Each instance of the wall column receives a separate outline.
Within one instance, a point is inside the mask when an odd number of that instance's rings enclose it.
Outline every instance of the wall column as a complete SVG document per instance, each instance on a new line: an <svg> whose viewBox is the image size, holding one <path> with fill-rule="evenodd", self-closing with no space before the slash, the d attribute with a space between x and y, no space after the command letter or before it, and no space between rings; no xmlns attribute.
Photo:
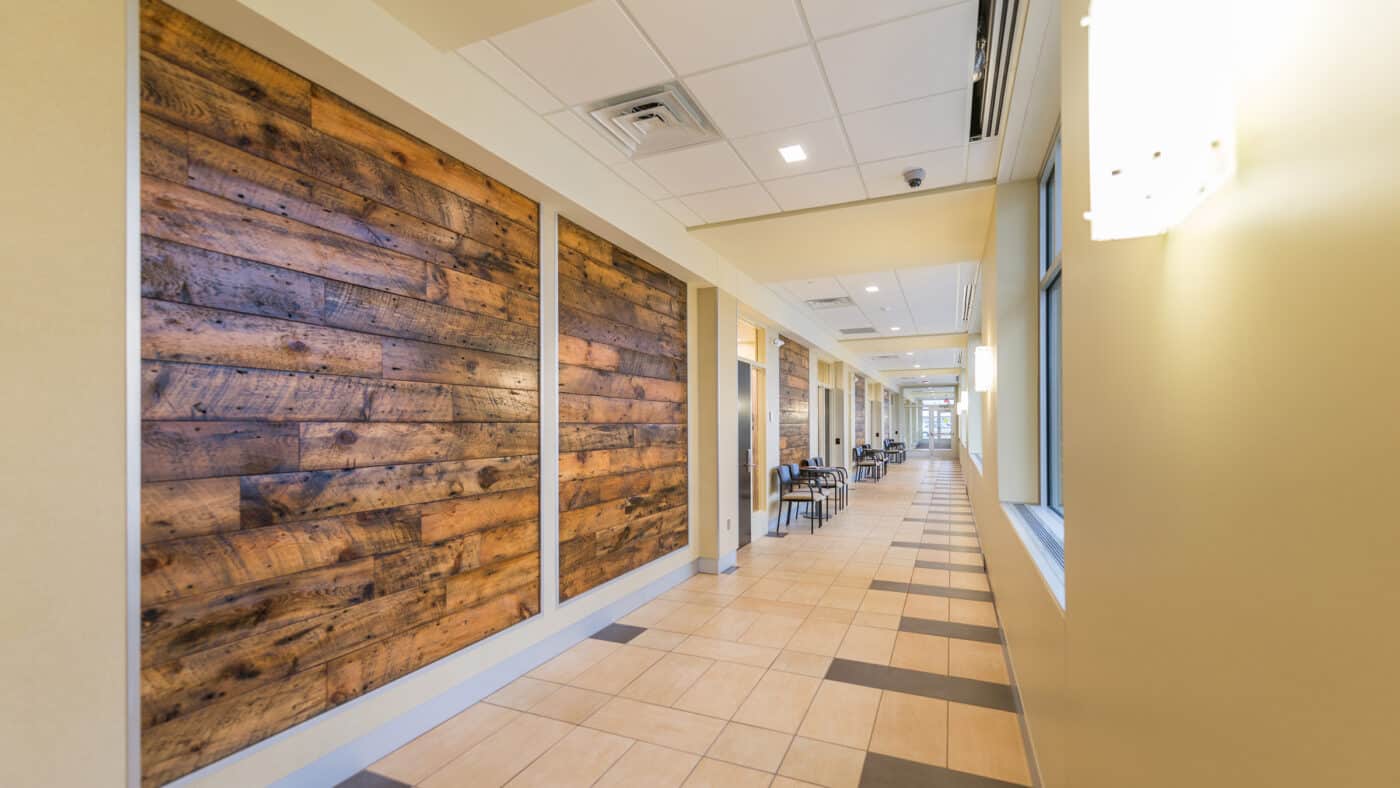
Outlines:
<svg viewBox="0 0 1400 788"><path fill-rule="evenodd" d="M703 573L720 573L735 565L738 542L737 521L738 476L737 397L737 299L719 288L708 287L697 290L697 346L693 350L697 360L697 379L699 394L692 426L697 435L697 472L695 477L698 569Z"/></svg>

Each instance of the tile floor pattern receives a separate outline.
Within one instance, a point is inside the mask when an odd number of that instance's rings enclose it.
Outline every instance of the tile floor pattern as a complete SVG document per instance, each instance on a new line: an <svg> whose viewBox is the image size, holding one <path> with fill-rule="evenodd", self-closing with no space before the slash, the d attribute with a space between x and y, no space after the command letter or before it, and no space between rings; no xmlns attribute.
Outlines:
<svg viewBox="0 0 1400 788"><path fill-rule="evenodd" d="M813 536L797 526L784 538L760 538L739 553L740 569L728 575L696 575L371 766L343 786L531 786L722 786L733 788L752 786L943 786L973 788L1031 784L1013 687L1009 685L999 626L961 473L956 462L916 452L881 481L855 484L850 506Z"/></svg>

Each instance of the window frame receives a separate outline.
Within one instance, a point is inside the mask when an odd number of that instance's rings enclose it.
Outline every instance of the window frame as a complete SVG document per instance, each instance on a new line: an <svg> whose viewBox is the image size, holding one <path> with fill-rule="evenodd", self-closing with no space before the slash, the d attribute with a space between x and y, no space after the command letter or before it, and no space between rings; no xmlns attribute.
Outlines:
<svg viewBox="0 0 1400 788"><path fill-rule="evenodd" d="M1058 133L1042 168L1039 183L1039 317L1040 351L1039 356L1040 388L1040 498L1043 506L1063 517L1063 474L1061 470L1059 487L1060 506L1053 506L1050 498L1052 492L1050 462L1054 444L1059 445L1062 469L1063 445L1062 428L1059 434L1051 431L1050 406L1058 406L1063 412L1063 365L1061 332L1061 358L1057 369L1061 383L1054 395L1050 392L1049 333L1049 291L1053 286L1059 289L1060 307L1056 315L1062 328L1063 303L1062 256L1063 240L1063 190L1061 143Z"/></svg>

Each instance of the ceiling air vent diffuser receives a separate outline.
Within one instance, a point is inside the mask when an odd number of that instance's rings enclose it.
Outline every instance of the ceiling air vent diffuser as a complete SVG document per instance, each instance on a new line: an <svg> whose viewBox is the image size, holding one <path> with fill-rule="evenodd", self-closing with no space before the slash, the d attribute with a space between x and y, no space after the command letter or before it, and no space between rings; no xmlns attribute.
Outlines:
<svg viewBox="0 0 1400 788"><path fill-rule="evenodd" d="M853 301L850 297L843 296L839 297L806 300L807 305L812 309L817 311L851 306L855 305Z"/></svg>
<svg viewBox="0 0 1400 788"><path fill-rule="evenodd" d="M708 123L679 85L670 84L623 97L607 99L589 108L589 114L597 124L633 158L692 145L719 138L718 134Z"/></svg>
<svg viewBox="0 0 1400 788"><path fill-rule="evenodd" d="M846 335L860 335L878 333L873 327L867 326L868 327L852 328L846 328L840 329L841 334Z"/></svg>

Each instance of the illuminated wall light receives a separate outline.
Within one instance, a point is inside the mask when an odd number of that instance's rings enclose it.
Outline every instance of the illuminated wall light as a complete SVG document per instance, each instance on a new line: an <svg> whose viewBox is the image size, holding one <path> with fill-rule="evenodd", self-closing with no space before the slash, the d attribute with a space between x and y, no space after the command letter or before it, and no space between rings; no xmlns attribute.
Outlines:
<svg viewBox="0 0 1400 788"><path fill-rule="evenodd" d="M960 414L966 414L968 407L968 400L967 391L965 388L960 390L957 406L957 412Z"/></svg>
<svg viewBox="0 0 1400 788"><path fill-rule="evenodd" d="M989 392L992 388L992 383L995 372L994 347L982 345L974 348L974 387L977 392Z"/></svg>
<svg viewBox="0 0 1400 788"><path fill-rule="evenodd" d="M1091 237L1096 241L1162 235L1185 219L1191 211L1232 176L1235 168L1234 106L1228 60L1237 43L1230 40L1233 26L1226 23L1213 0L1176 0L1149 4L1138 0L1092 0L1087 24L1089 40L1089 144Z"/></svg>

